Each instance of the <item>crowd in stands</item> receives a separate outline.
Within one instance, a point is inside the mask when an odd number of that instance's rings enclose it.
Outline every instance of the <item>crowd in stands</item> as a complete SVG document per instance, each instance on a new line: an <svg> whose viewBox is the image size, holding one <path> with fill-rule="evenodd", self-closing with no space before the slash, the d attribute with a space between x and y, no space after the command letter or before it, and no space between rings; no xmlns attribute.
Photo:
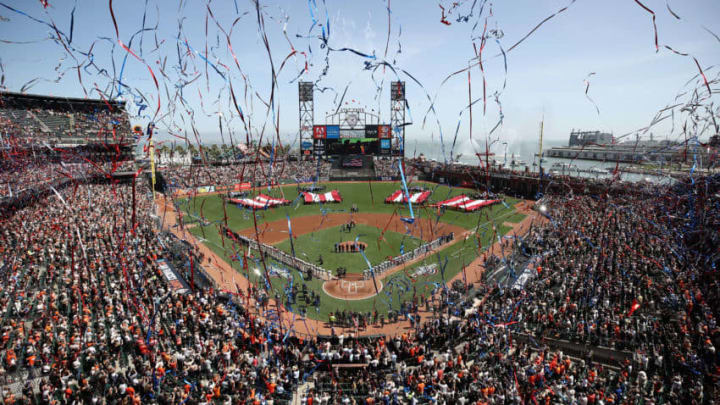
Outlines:
<svg viewBox="0 0 720 405"><path fill-rule="evenodd" d="M271 178L274 183L301 182L315 182L319 173L319 181L328 181L331 165L325 161L278 161L271 165L267 162L246 164L218 166L193 165L177 166L169 166L161 171L169 185L179 188L184 189L202 186L217 185L230 185L240 183L249 182L256 186L269 184Z"/></svg>
<svg viewBox="0 0 720 405"><path fill-rule="evenodd" d="M328 323L338 331L328 338L297 337L266 318L270 299L262 288L228 294L198 285L189 291L174 289L158 266L158 259L167 259L185 276L191 259L168 249L170 238L153 227L151 193L141 180L134 197L130 185L77 183L77 187L61 187L23 207L2 207L0 219L0 399L6 404L139 403L180 404L287 403L304 382L314 383L302 393L304 404L410 403L465 404L608 404L718 403L720 376L718 313L720 294L717 272L720 220L720 179L716 176L659 189L652 200L634 188L614 197L548 194L541 202L547 222L536 224L514 249L545 253L530 269L532 276L520 289L481 284L477 289L481 300L464 299L457 290L436 288L434 295L418 296L390 312L388 323L406 318L412 326L391 337L350 338L344 332L387 321L383 314L335 311ZM248 182L311 181L316 174L329 175L328 163L279 161L270 169L268 164L170 167L163 172L170 184L181 188ZM70 177L80 180L89 171L134 170L132 161L95 163L72 160L54 163L23 154L0 162L0 195ZM581 346L629 354L628 360L610 364L592 357L576 358L557 349L552 342L562 340ZM77 116L69 130L90 135L98 126L114 125L114 115ZM391 160L374 160L377 176L396 176ZM352 372L342 372L331 364L357 365ZM38 120L26 114L23 119L30 124Z"/></svg>
<svg viewBox="0 0 720 405"><path fill-rule="evenodd" d="M395 160L390 158L380 157L374 157L373 161L375 172L376 177L380 178L387 177L392 177L394 178L400 175L399 174L397 164Z"/></svg>
<svg viewBox="0 0 720 405"><path fill-rule="evenodd" d="M0 161L0 197L8 197L27 189L34 189L38 190L47 187L53 186L60 182L81 179L89 176L96 177L106 177L114 173L135 171L134 161L107 162L59 163L54 163L39 161L30 157L11 157L11 158Z"/></svg>
<svg viewBox="0 0 720 405"><path fill-rule="evenodd" d="M123 109L107 110L105 105L99 109L81 108L73 109L74 103L53 101L38 107L41 102L36 99L27 100L22 96L2 93L0 97L0 198L11 196L26 189L42 189L64 181L91 176L107 176L117 172L135 171L131 149L134 142L130 130L129 118Z"/></svg>
<svg viewBox="0 0 720 405"><path fill-rule="evenodd" d="M264 393L270 398L286 398L299 377L293 375L292 366L300 363L299 352L279 345L280 334L264 329L262 320L252 317L245 309L224 303L206 291L184 294L170 289L155 261L168 255L152 227L150 219L151 201L146 188L133 206L128 186L84 185L76 189L69 187L46 200L4 216L0 229L3 288L0 294L2 325L0 383L28 383L21 393L14 393L7 384L1 393L6 403L26 403L29 397L41 403L179 403L192 399L191 403L232 397L247 400ZM136 211L135 223L131 222L131 211Z"/></svg>
<svg viewBox="0 0 720 405"><path fill-rule="evenodd" d="M329 179L331 164L324 160L319 162L315 161L307 161L291 162L290 166L285 169L286 173L289 170L296 181L305 182L313 182L316 177L320 181L326 181Z"/></svg>
<svg viewBox="0 0 720 405"><path fill-rule="evenodd" d="M443 316L422 323L415 331L390 340L378 339L366 360L362 346L349 352L349 359L370 364L359 376L316 375L316 390L305 394L314 401L333 403L359 397L367 403L414 402L507 404L514 403L612 404L717 403L719 397L720 363L716 347L720 342L720 330L716 322L720 300L716 247L720 245L720 211L717 205L704 212L703 220L690 225L682 221L695 215L691 188L648 204L646 199L631 195L612 201L584 196L550 196L542 202L548 207L546 224L534 227L523 243L544 252L553 251L532 268L534 275L522 289L481 286L480 295L486 298L479 304L441 301ZM618 364L603 364L592 357L574 358L552 347L552 341L563 339L586 348L603 347L629 356ZM384 357L383 347L391 348L390 358ZM713 189L717 193L720 179L716 177ZM531 336L529 340L518 340L519 335ZM361 314L357 319L363 323L368 317ZM672 207L678 215L666 215Z"/></svg>
<svg viewBox="0 0 720 405"><path fill-rule="evenodd" d="M54 109L49 106L45 108L28 108L5 106L0 108L0 133L17 137L19 142L25 142L31 140L35 142L62 142L68 138L75 138L91 142L102 141L109 143L113 140L119 141L124 136L126 142L130 141L130 126L129 119L124 110L117 109L110 111L105 109L90 112L61 109Z"/></svg>
<svg viewBox="0 0 720 405"><path fill-rule="evenodd" d="M0 382L28 381L27 388L16 394L6 385L2 398L24 404L29 396L41 403L101 402L199 403L286 402L303 380L314 384L304 395L305 403L529 403L608 404L631 403L711 403L717 399L719 330L715 321L720 297L717 277L699 252L684 247L678 233L688 228L665 213L670 206L680 210L677 219L689 214L693 208L673 194L652 204L641 204L633 195L612 202L583 196L546 196L548 222L534 227L524 242L539 250L554 249L534 270L538 273L520 290L480 286L481 303L466 301L439 288L436 296L418 297L393 315L412 319L414 330L402 329L398 336L355 339L338 334L330 339L285 339L282 331L253 314L269 304L263 291L250 289L233 301L208 289L184 293L170 289L155 261L169 255L150 222L151 201L145 188L133 207L128 186L83 185L76 189L69 187L43 201L3 217L0 229L3 249L0 259L2 325ZM611 366L588 358L574 358L550 347L554 338L632 353L632 360ZM384 322L382 315L338 313L335 322L350 326ZM344 374L326 366L330 363L362 364L355 372ZM718 224L719 212L713 207L695 229ZM416 324L421 307L432 307L434 315ZM719 246L716 232L705 245ZM517 333L531 335L530 342L517 340ZM134 223L130 222L132 208L138 212Z"/></svg>

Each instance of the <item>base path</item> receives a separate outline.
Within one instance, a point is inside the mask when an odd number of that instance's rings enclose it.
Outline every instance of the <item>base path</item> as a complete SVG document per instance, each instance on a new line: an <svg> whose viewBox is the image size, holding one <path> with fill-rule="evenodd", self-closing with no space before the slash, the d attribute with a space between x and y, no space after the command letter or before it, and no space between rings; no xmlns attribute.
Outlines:
<svg viewBox="0 0 720 405"><path fill-rule="evenodd" d="M249 281L235 270L218 255L189 232L178 225L178 214L171 203L165 201L164 197L159 194L156 200L156 211L162 224L163 229L171 232L180 238L187 241L204 255L201 265L214 281L218 289L236 293L238 288L244 296L243 300L248 310L260 316L254 300L246 298L250 285ZM357 336L382 334L388 336L395 336L412 330L408 320L382 326L378 325L368 325L366 329L330 327L327 322L307 318L282 310L278 319L272 320L279 323L284 330L290 329L299 336L329 335L333 333ZM547 220L531 209L533 203L528 201L519 203L515 207L518 211L527 215L524 220L517 224L509 223L505 224L512 227L508 234L524 235L533 223L538 224ZM482 257L478 257L462 272L449 281L448 285L458 279L473 283L480 282L484 270ZM502 255L503 246L496 242L482 256L497 255ZM419 311L423 321L432 318L432 312ZM268 307L272 309L283 307L270 298ZM285 232L284 239L288 238ZM350 215L345 213L346 218Z"/></svg>

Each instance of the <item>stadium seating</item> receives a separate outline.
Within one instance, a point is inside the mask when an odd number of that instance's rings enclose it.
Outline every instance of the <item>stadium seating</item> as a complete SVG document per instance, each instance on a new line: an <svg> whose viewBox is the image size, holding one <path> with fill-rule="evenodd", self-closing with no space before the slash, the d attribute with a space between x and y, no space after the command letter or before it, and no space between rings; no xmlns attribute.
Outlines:
<svg viewBox="0 0 720 405"><path fill-rule="evenodd" d="M36 96L5 92L0 92L0 131L18 138L32 138L39 142L53 143L84 144L96 142L108 142L108 138L113 140L123 138L123 143L132 143L129 120L121 103L108 103L98 100L73 99ZM116 139L112 134L114 128Z"/></svg>
<svg viewBox="0 0 720 405"><path fill-rule="evenodd" d="M290 327L271 315L284 307L271 302L274 292L262 284L221 291L207 275L201 250L159 229L149 185L141 175L134 186L83 173L106 168L114 162L76 160L92 149L80 149L70 161L22 145L3 150L0 172L13 191L47 184L23 204L3 204L0 213L0 386L4 403L291 403L429 403L446 404L567 403L571 404L670 403L718 403L720 329L717 324L720 295L717 272L720 176L696 177L652 189L661 197L649 201L636 184L624 184L625 193L610 199L587 195L546 194L541 203L544 220L534 224L524 237L499 239L503 259L496 259L486 283L468 288L461 279L447 285L427 283L409 300L393 303L390 313L355 311L339 304L321 325L333 328L331 336L310 336L309 320L294 312ZM15 132L22 123L61 130L64 120L28 114L5 108L2 125ZM405 323L392 326L396 335L355 338L355 333L400 320ZM215 181L218 173L234 181L241 166L227 169L203 168L202 180ZM440 204L470 209L485 202L463 195ZM197 186L193 168L169 171L169 176L178 176ZM695 197L703 193L710 202L700 216ZM307 161L296 168L318 171L318 165ZM495 236L489 225L476 233ZM38 136L30 133L14 134L22 139ZM274 180L268 173L252 180ZM98 129L88 118L86 130ZM461 248L477 249L472 242Z"/></svg>

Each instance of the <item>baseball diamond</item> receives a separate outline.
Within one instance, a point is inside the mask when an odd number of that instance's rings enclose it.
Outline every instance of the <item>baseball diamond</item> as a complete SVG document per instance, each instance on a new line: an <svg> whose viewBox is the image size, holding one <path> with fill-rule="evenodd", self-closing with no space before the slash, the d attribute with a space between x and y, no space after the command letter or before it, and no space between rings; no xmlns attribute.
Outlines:
<svg viewBox="0 0 720 405"><path fill-rule="evenodd" d="M269 193L266 188L252 191L248 197L260 194L291 201L289 205L256 210L228 202L220 193L199 195L179 200L178 206L186 215L185 224L193 235L219 256L237 272L237 277L244 277L257 286L269 287L278 302L283 303L286 310L324 321L338 308L360 312L377 311L383 314L398 310L416 296L428 296L456 275L510 228L507 224L517 223L526 216L513 208L520 200L508 197L501 203L485 207L479 221L465 212L432 206L437 202L467 193L464 189L422 182L412 184L433 191L432 196L424 204L412 206L416 217L411 219L408 205L385 204L383 200L397 191L397 182L343 182L320 184L327 190L337 190L342 197L341 203L307 205L303 203L303 190L296 185L275 186ZM222 234L220 229L225 224L237 234L276 248L288 255L298 258L295 262L323 269L330 275L329 279L281 262ZM335 253L335 245L348 241L365 243L366 249L352 253ZM291 277L283 278L266 274L264 267L270 265L283 269ZM300 299L295 291L304 289L319 296L319 302ZM413 270L433 265L437 267L435 272ZM438 262L438 252L448 261ZM442 238L443 243L428 244Z"/></svg>

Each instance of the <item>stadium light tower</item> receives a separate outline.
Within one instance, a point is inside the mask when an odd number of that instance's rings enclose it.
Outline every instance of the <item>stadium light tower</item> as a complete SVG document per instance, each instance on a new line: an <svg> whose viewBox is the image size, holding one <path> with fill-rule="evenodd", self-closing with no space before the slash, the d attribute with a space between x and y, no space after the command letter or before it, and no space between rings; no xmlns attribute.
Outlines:
<svg viewBox="0 0 720 405"><path fill-rule="evenodd" d="M393 81L391 84L391 116L392 138L392 148L391 153L393 156L402 155L404 158L405 134L405 112L406 108L405 87L405 82L399 81Z"/></svg>
<svg viewBox="0 0 720 405"><path fill-rule="evenodd" d="M503 164L503 168L505 168L507 164L507 149L508 143L506 142L502 142L502 146L503 144L505 146L504 151L504 157Z"/></svg>
<svg viewBox="0 0 720 405"><path fill-rule="evenodd" d="M313 92L314 82L301 82L298 83L299 89L299 143L300 157L309 156L312 146L312 142L314 119L314 103Z"/></svg>

